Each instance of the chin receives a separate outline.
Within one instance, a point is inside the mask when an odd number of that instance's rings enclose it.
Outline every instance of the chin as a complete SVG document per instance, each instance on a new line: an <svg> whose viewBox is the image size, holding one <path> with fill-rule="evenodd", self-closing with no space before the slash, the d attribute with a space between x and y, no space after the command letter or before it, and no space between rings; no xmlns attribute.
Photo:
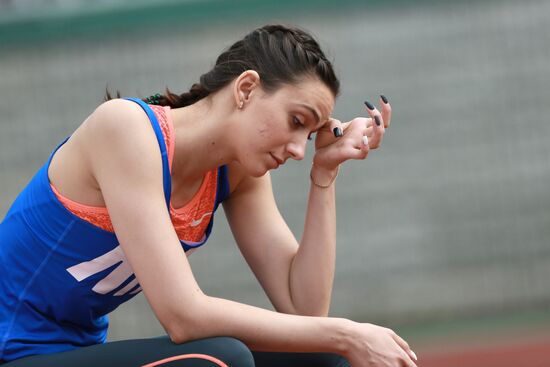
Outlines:
<svg viewBox="0 0 550 367"><path fill-rule="evenodd" d="M249 171L250 176L258 178L263 176L268 172L271 170L268 168L262 167L258 167L257 169Z"/></svg>
<svg viewBox="0 0 550 367"><path fill-rule="evenodd" d="M250 176L258 178L263 176L272 169L263 164L257 164L253 166L249 165L245 166L247 174Z"/></svg>
<svg viewBox="0 0 550 367"><path fill-rule="evenodd" d="M238 162L242 167L248 176L254 177L258 178L263 176L272 169L274 169L273 165L268 161L260 159L242 159ZM247 158L252 158L248 156Z"/></svg>

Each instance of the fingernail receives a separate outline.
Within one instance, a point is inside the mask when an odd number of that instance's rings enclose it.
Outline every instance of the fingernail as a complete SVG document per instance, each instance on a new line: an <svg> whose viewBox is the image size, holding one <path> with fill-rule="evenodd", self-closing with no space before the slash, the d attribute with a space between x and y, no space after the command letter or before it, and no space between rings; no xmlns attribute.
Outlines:
<svg viewBox="0 0 550 367"><path fill-rule="evenodd" d="M368 142L368 138L367 136L363 136L362 140L364 145L367 146L368 146L369 140Z"/></svg>
<svg viewBox="0 0 550 367"><path fill-rule="evenodd" d="M374 118L376 125L379 126L381 125L381 121L379 116L377 115L375 115Z"/></svg>
<svg viewBox="0 0 550 367"><path fill-rule="evenodd" d="M368 109L372 111L372 110L376 109L375 108L370 102L366 101L364 102Z"/></svg>
<svg viewBox="0 0 550 367"><path fill-rule="evenodd" d="M415 361L419 360L418 359L415 353L413 352L415 351L410 350L411 353L413 358L414 358Z"/></svg>
<svg viewBox="0 0 550 367"><path fill-rule="evenodd" d="M342 129L339 127L335 127L333 130L333 132L336 138L337 137L341 137L343 134Z"/></svg>
<svg viewBox="0 0 550 367"><path fill-rule="evenodd" d="M387 98L383 95L380 95L381 98L384 103L387 104L388 102Z"/></svg>

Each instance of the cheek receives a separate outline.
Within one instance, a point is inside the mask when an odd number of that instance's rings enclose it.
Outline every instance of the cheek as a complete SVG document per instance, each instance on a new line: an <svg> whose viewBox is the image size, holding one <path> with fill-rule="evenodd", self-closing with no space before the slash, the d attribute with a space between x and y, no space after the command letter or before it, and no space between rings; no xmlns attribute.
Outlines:
<svg viewBox="0 0 550 367"><path fill-rule="evenodd" d="M282 109L269 104L265 103L257 106L251 113L252 118L249 125L251 131L251 135L248 140L253 145L261 149L269 146L279 145L284 140L284 136L286 132L286 113L282 112Z"/></svg>
<svg viewBox="0 0 550 367"><path fill-rule="evenodd" d="M275 116L271 115L265 115L257 122L256 133L256 138L264 144L268 142L274 142L278 140L277 138L281 135L281 126L280 119Z"/></svg>

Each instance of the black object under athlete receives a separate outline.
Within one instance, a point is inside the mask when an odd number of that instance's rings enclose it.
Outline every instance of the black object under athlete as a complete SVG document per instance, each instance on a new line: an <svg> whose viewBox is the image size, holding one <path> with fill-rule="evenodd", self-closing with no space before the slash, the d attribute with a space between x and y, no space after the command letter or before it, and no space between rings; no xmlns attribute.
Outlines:
<svg viewBox="0 0 550 367"><path fill-rule="evenodd" d="M86 367L149 367L159 366L174 367L349 367L348 362L342 357L336 354L328 353L255 352L250 350L246 345L237 339L230 337L216 337L198 340L180 344L173 343L167 336L154 338L118 341L84 347L65 352L31 356L3 364L2 367L42 367L46 366L65 367L73 366Z"/></svg>

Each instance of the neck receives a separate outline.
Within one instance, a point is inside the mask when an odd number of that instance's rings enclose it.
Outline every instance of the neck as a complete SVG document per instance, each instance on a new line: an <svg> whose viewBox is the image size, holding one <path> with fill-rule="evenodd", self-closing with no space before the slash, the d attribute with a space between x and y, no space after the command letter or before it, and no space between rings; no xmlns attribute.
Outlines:
<svg viewBox="0 0 550 367"><path fill-rule="evenodd" d="M224 103L220 103L223 96L217 95L212 95L189 106L172 110L172 117L174 126L175 142L174 157L172 165L172 181L185 186L190 183L200 181L205 173L222 165L230 163L235 158L229 143L230 142L227 116L231 116L231 111L224 111ZM214 106L218 106L217 110Z"/></svg>

